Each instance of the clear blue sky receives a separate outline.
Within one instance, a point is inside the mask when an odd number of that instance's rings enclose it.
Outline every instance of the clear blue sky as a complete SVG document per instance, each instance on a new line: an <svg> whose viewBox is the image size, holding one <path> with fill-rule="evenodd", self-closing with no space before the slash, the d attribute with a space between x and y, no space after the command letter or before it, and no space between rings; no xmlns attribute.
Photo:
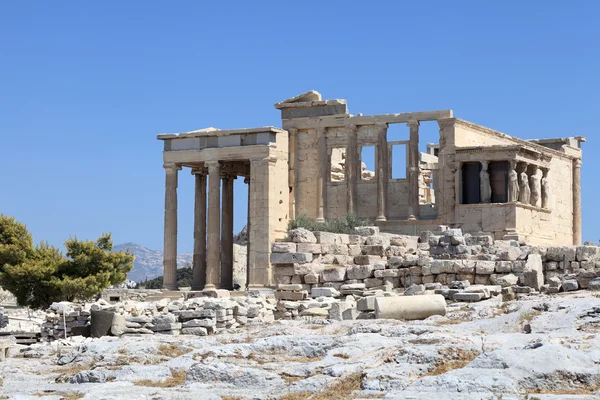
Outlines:
<svg viewBox="0 0 600 400"><path fill-rule="evenodd" d="M583 197L584 240L600 240L600 218L596 201L600 192L595 176L600 167L598 132L600 98L599 1L472 1L350 2L326 1L278 2L122 1L85 2L7 1L0 3L0 211L26 223L36 241L45 240L59 246L70 235L94 240L102 232L112 231L115 243L131 241L162 251L164 183L159 133L188 131L209 126L228 128L280 125L279 113L272 104L310 89L319 90L325 98L346 98L351 113L388 113L452 108L457 116L522 138L584 136ZM193 178L186 169L180 173L179 206L179 251L192 251ZM236 230L244 226L246 198L236 198Z"/></svg>

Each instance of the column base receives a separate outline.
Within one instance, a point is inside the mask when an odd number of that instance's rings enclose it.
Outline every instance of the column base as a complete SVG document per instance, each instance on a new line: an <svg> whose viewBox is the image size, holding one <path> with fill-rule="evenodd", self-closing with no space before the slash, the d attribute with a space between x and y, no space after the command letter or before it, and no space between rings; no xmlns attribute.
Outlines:
<svg viewBox="0 0 600 400"><path fill-rule="evenodd" d="M379 222L386 221L387 221L387 218L384 216L378 216L375 221Z"/></svg>
<svg viewBox="0 0 600 400"><path fill-rule="evenodd" d="M162 289L164 290L173 291L178 291L179 289L177 285L163 285Z"/></svg>
<svg viewBox="0 0 600 400"><path fill-rule="evenodd" d="M204 288L202 290L204 291L211 290L215 290L218 288L213 284L206 284Z"/></svg>
<svg viewBox="0 0 600 400"><path fill-rule="evenodd" d="M325 219L321 217L317 218L316 217L316 222L323 223L325 222Z"/></svg>
<svg viewBox="0 0 600 400"><path fill-rule="evenodd" d="M418 219L413 215L409 215L407 219L409 221L415 221Z"/></svg>

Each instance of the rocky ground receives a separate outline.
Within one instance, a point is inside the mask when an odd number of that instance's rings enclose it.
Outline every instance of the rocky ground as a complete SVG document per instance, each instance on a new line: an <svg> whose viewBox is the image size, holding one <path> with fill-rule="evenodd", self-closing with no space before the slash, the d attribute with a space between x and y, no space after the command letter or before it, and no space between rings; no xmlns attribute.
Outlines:
<svg viewBox="0 0 600 400"><path fill-rule="evenodd" d="M203 337L189 336L156 335L73 339L30 346L14 346L11 357L0 363L3 399L280 399L429 399L594 399L600 397L600 298L587 290L573 293L531 296L504 303L498 297L477 303L450 305L445 317L435 316L422 321L363 320L329 322L323 319L287 321L250 325L231 333Z"/></svg>

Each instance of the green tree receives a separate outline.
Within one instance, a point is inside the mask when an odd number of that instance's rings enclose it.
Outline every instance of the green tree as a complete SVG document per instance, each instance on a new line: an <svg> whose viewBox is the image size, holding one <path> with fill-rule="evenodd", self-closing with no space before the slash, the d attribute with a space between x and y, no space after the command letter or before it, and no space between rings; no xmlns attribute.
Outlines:
<svg viewBox="0 0 600 400"><path fill-rule="evenodd" d="M104 234L96 241L79 241L74 237L64 242L67 250L66 257L57 249L43 242L37 246L33 246L31 237L24 225L17 222L12 218L0 215L0 286L14 294L19 304L39 308L46 307L54 301L88 299L98 294L108 287L125 281L127 273L132 269L134 256L127 252L112 252L112 240L110 234Z"/></svg>

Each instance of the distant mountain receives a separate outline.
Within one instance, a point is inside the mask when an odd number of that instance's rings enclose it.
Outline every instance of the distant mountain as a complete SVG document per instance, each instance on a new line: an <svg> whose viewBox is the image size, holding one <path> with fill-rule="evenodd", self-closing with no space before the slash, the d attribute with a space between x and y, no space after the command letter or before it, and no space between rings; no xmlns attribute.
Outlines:
<svg viewBox="0 0 600 400"><path fill-rule="evenodd" d="M163 254L161 251L149 249L141 245L130 242L113 246L115 251L124 251L127 249L135 255L134 266L132 270L128 274L128 279L138 282L151 279L163 275ZM184 253L177 256L177 267L182 268L192 261L193 253Z"/></svg>

